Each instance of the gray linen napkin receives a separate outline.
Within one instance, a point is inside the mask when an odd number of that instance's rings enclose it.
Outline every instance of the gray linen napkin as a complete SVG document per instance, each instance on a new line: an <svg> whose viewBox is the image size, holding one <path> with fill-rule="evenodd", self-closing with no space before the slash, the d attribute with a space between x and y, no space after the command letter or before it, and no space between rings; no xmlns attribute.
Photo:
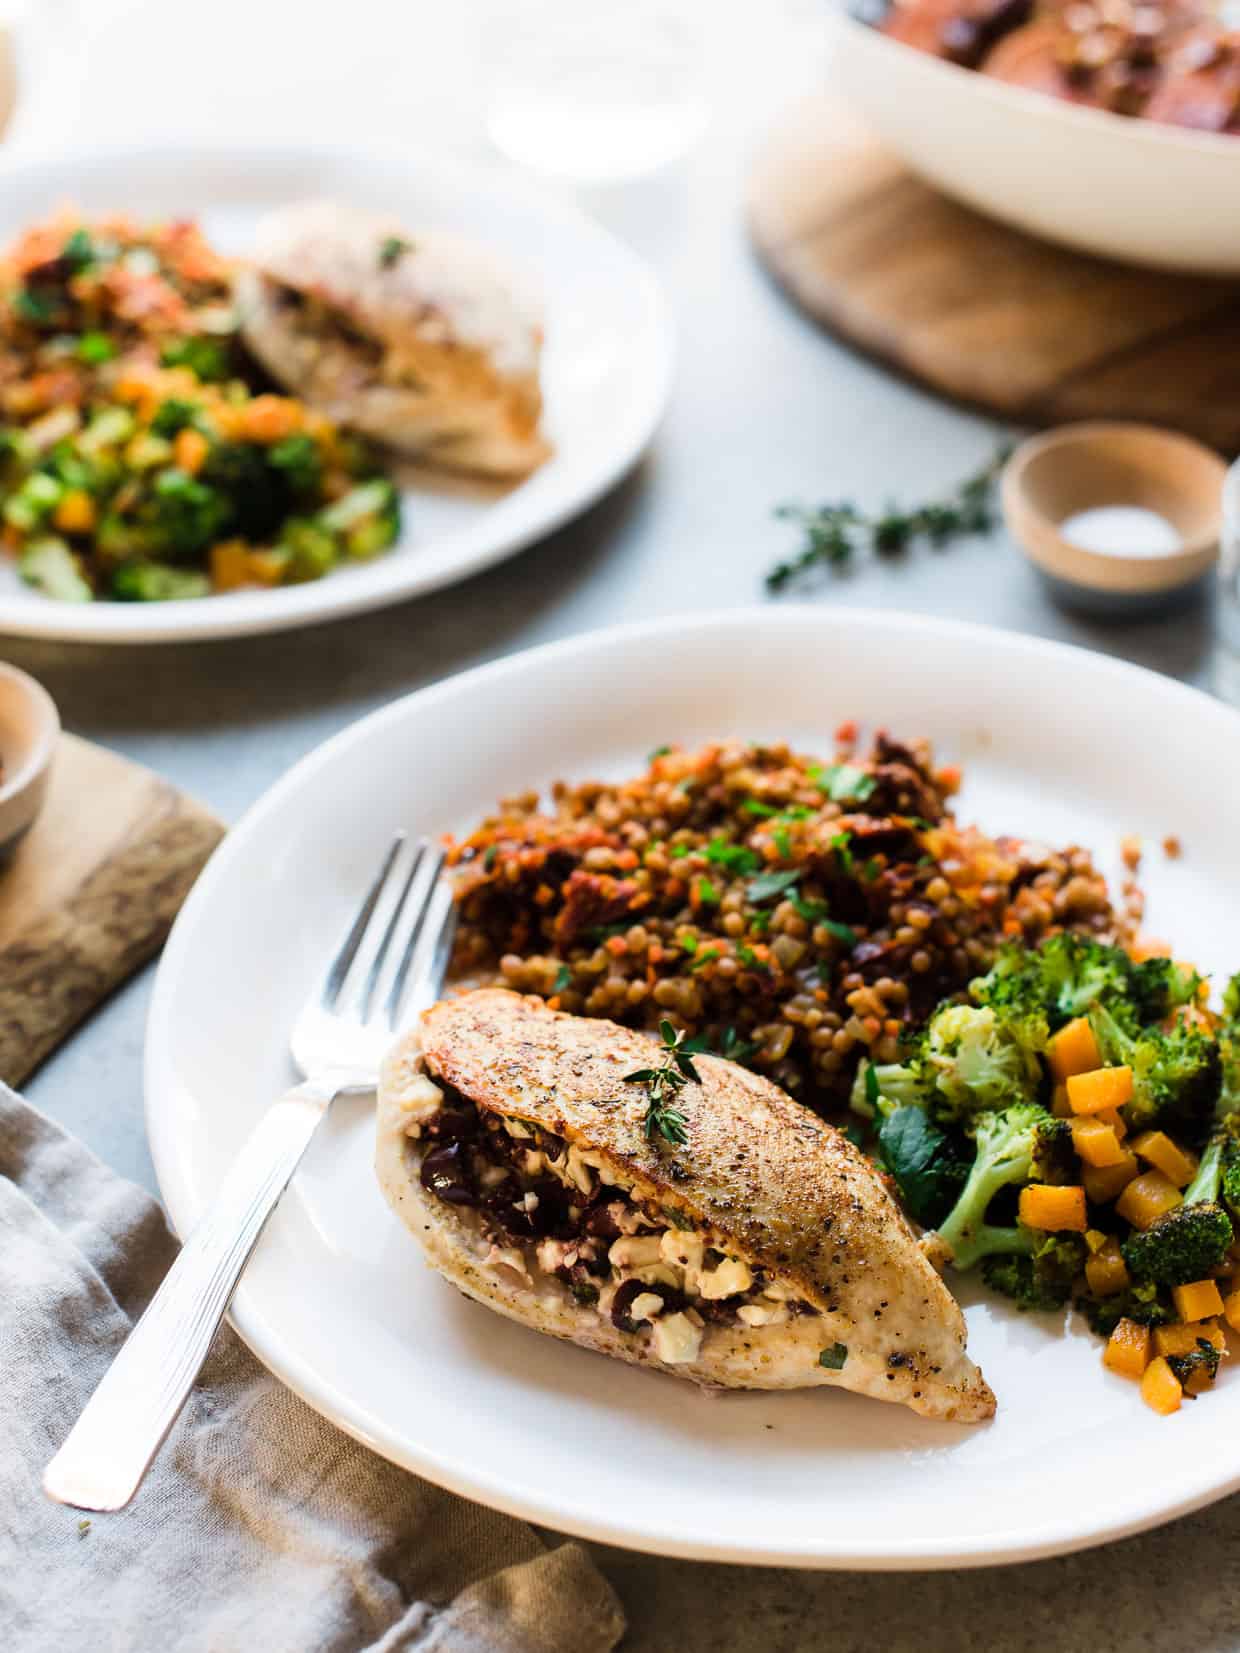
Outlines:
<svg viewBox="0 0 1240 1653"><path fill-rule="evenodd" d="M124 1513L86 1518L43 1497L39 1476L175 1254L175 1243L154 1200L107 1169L76 1141L0 1083L0 1645L9 1653L89 1649L94 1653L404 1653L608 1653L624 1631L619 1603L579 1544L547 1549L525 1524L464 1501L387 1464L333 1428L266 1372L227 1327L222 1331L189 1405L135 1502Z"/></svg>

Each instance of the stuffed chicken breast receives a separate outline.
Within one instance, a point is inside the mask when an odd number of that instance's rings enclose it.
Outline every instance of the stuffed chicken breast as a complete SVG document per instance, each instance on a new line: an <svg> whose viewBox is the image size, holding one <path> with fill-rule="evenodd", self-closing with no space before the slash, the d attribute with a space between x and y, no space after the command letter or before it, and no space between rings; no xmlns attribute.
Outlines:
<svg viewBox="0 0 1240 1653"><path fill-rule="evenodd" d="M844 1137L766 1080L721 1058L696 1055L675 1094L676 1141L650 1132L651 1085L629 1077L658 1063L659 1050L646 1036L601 1020L571 1017L508 991L483 989L436 1005L386 1063L380 1084L377 1171L385 1196L420 1241L431 1263L466 1294L535 1329L709 1386L770 1389L831 1385L906 1405L929 1417L973 1422L993 1415L994 1396L965 1351L964 1318L869 1163Z"/></svg>
<svg viewBox="0 0 1240 1653"><path fill-rule="evenodd" d="M453 234L431 230L412 232L382 215L324 201L298 204L271 214L259 228L254 264L237 276L237 298L243 336L250 349L279 382L335 420L433 465L503 477L523 476L541 463L551 451L539 431L542 403L539 374L543 332L538 310L514 278L487 250Z"/></svg>

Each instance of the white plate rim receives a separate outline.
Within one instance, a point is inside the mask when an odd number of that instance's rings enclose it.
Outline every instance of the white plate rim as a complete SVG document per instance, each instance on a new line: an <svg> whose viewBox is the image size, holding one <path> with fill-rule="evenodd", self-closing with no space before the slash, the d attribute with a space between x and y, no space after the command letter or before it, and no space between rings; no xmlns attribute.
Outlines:
<svg viewBox="0 0 1240 1653"><path fill-rule="evenodd" d="M592 1541L680 1559L830 1571L932 1571L1005 1565L1088 1549L1166 1524L1240 1490L1240 1455L1220 1479L1217 1461L1186 1481L1173 1499L1104 1518L1100 1525L1081 1510L992 1544L921 1536L877 1549L833 1533L829 1554L809 1540L804 1546L765 1548L719 1540L685 1539L657 1512L639 1521L582 1514L495 1475L467 1472L439 1452L412 1450L399 1434L314 1371L313 1363L285 1345L253 1304L243 1303L230 1310L229 1322L258 1359L295 1393L346 1433L394 1463L465 1497L528 1521ZM405 716L411 703L432 714L438 700L610 644L704 631L719 625L834 623L869 627L890 646L897 635L940 634L962 645L986 637L1051 668L1058 662L1119 681L1136 677L1198 717L1206 716L1234 740L1240 737L1240 714L1194 687L1134 663L1060 641L968 621L869 608L829 609L805 603L766 607L742 607L628 622L536 646L429 684L362 717L301 758L248 809L216 849L176 920L158 966L146 1027L144 1058L144 1117L159 1187L175 1231L183 1236L201 1213L178 1171L172 1122L161 1113L159 1100L171 1059L164 1041L180 958L187 947L198 909L210 902L212 885L245 851L248 831L281 806L285 795L331 764L337 753Z"/></svg>
<svg viewBox="0 0 1240 1653"><path fill-rule="evenodd" d="M676 330L670 304L653 270L632 248L573 203L501 168L469 163L437 152L426 154L425 167L465 191L521 202L531 213L594 245L631 284L649 334L650 371L629 422L576 482L509 533L478 536L479 544L447 568L420 573L418 556L379 559L346 579L324 580L275 590L148 605L119 604L9 606L0 595L0 634L95 644L149 644L266 634L328 622L404 602L467 579L547 537L596 503L636 465L656 434L669 402L676 361ZM364 144L228 140L217 139L170 145L160 151L161 160L234 167L255 155L274 165L310 160L356 166L409 167L410 155L391 142L369 141ZM0 189L18 179L73 165L122 169L149 161L149 146L120 142L85 151L78 146L44 147L0 157Z"/></svg>

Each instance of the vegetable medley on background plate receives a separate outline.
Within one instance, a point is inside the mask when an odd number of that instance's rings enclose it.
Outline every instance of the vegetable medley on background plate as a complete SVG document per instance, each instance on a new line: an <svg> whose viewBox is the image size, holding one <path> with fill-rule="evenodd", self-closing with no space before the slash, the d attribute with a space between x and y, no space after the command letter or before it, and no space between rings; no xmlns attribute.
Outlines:
<svg viewBox="0 0 1240 1653"><path fill-rule="evenodd" d="M533 792L514 798L453 847L461 918L453 971L461 983L493 982L547 998L553 1007L645 1028L677 1052L711 1051L752 1067L845 1128L885 1171L933 1261L947 1272L978 1269L987 1285L1026 1311L1079 1310L1107 1343L1103 1358L1110 1371L1139 1380L1145 1401L1163 1413L1212 1386L1240 1311L1240 975L1214 1011L1198 973L1142 947L1135 937L1143 899L1132 882L1118 910L1084 849L1053 849L957 824L950 805L960 771L936 763L927 743L879 736L864 754L852 722L840 727L832 761L814 761L778 744L719 743L692 754L664 746L651 754L646 774L618 783L557 784L547 805Z"/></svg>
<svg viewBox="0 0 1240 1653"><path fill-rule="evenodd" d="M276 393L240 343L230 266L187 220L144 227L120 216L89 222L65 213L24 233L0 261L0 541L28 583L59 600L161 600L316 579L347 560L370 558L393 544L400 530L398 495L369 446L296 398Z"/></svg>

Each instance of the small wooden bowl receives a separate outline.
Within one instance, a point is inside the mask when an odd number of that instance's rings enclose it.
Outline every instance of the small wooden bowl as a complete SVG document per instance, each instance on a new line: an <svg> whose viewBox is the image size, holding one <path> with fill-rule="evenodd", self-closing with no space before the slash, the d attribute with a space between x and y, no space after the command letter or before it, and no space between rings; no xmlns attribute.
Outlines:
<svg viewBox="0 0 1240 1653"><path fill-rule="evenodd" d="M55 703L39 683L19 669L0 662L0 852L0 860L4 859L35 820L45 799L60 723Z"/></svg>
<svg viewBox="0 0 1240 1653"><path fill-rule="evenodd" d="M1023 443L1009 459L1002 476L1001 494L1004 516L1013 537L1063 600L1094 611L1130 614L1161 609L1202 581L1217 560L1226 463L1213 449L1179 433L1144 424L1098 421L1060 427ZM1121 504L1155 511L1173 525L1182 543L1175 551L1153 556L1120 555L1088 550L1062 536L1059 526L1080 511Z"/></svg>

